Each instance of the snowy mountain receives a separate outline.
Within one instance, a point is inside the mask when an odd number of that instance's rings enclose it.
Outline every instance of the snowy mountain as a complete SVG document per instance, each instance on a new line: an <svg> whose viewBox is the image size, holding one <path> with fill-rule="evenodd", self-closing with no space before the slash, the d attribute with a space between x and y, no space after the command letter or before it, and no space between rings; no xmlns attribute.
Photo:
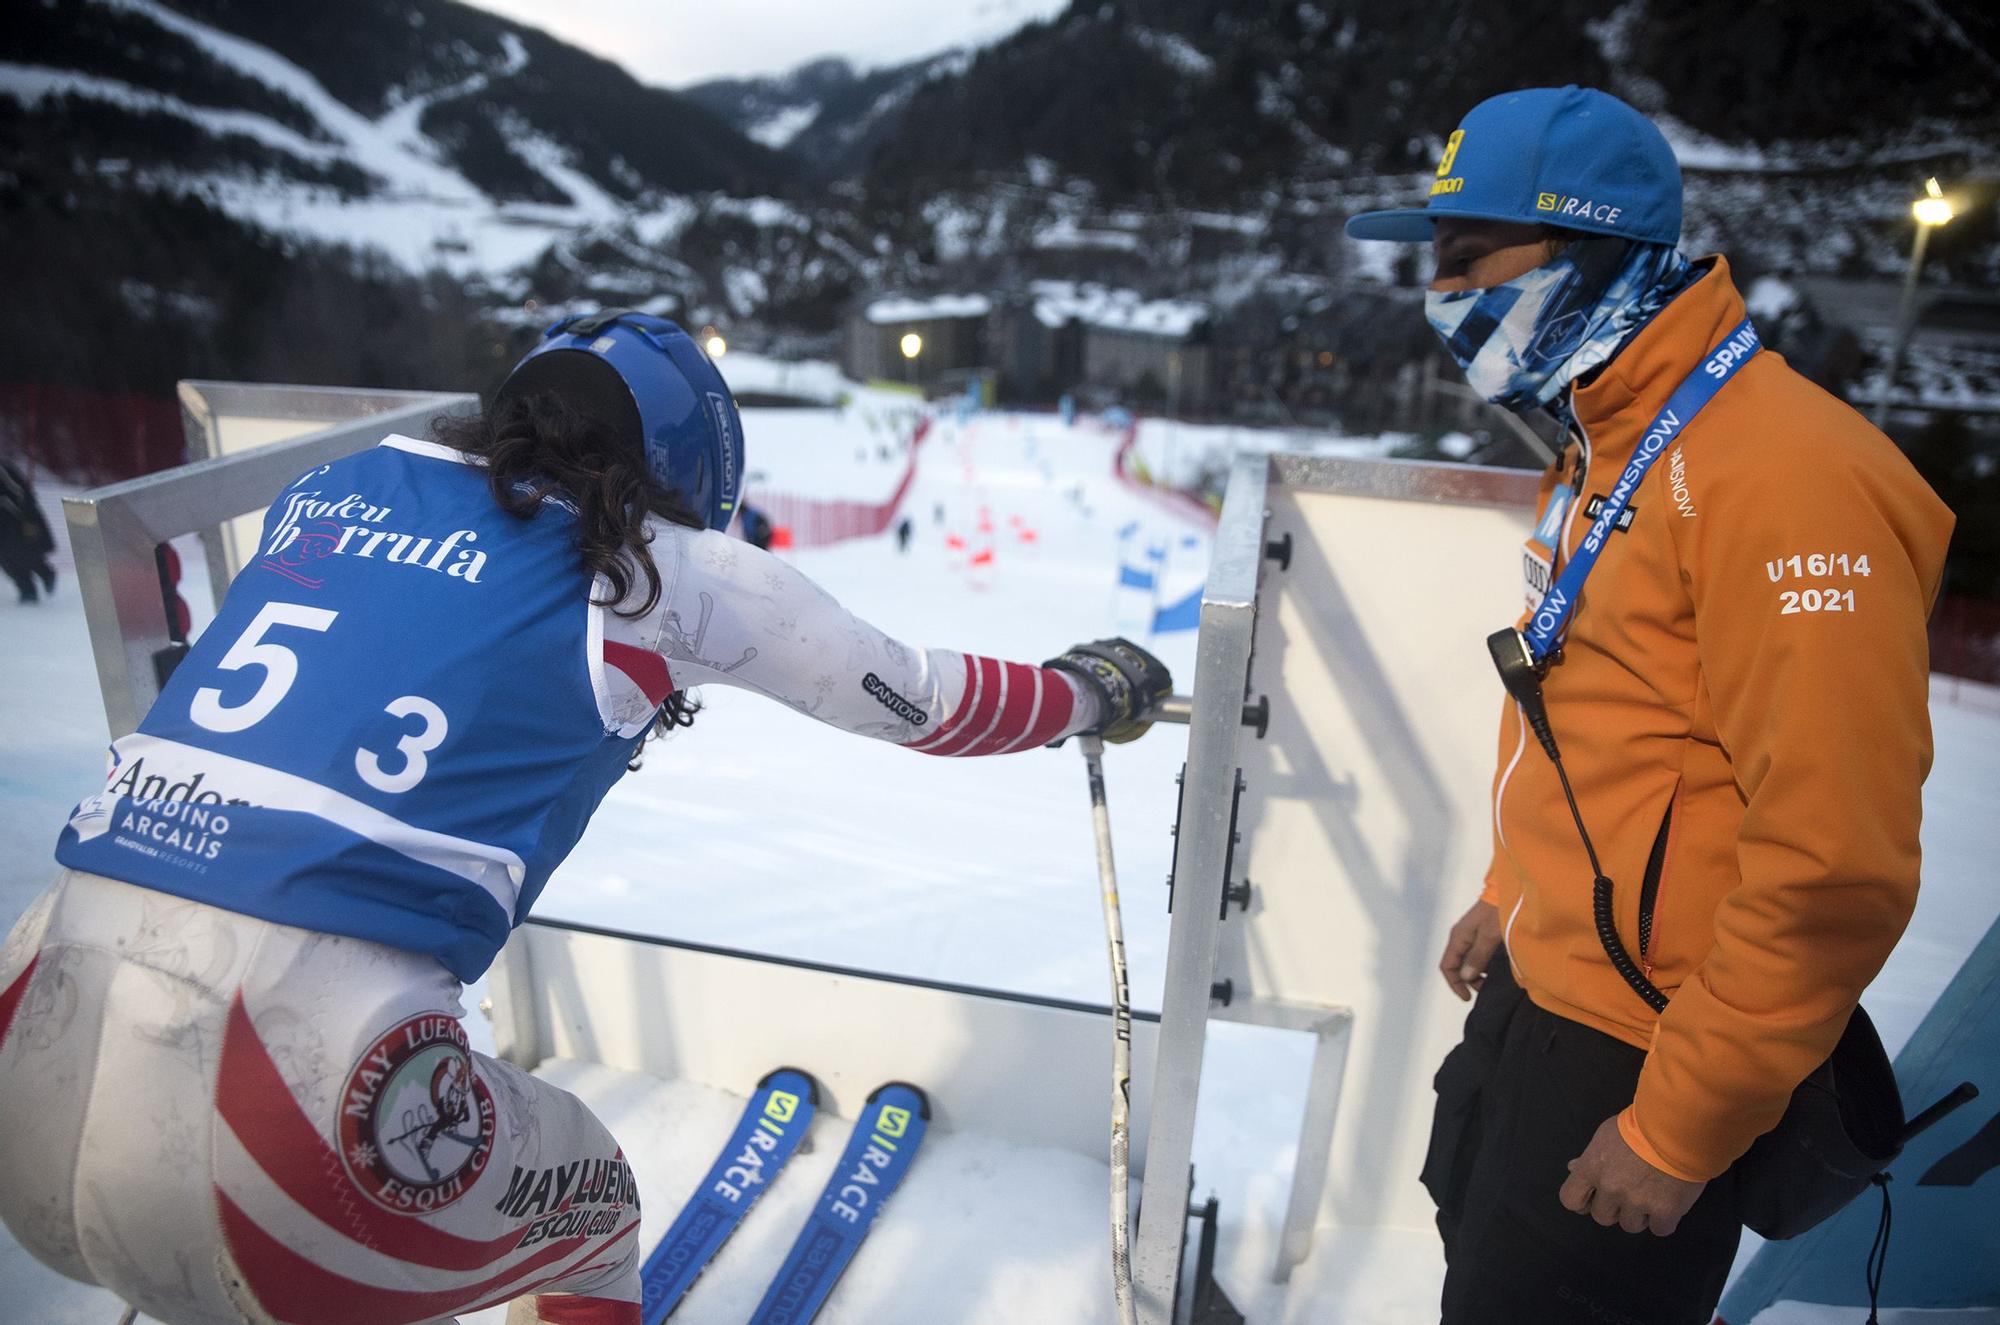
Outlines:
<svg viewBox="0 0 2000 1325"><path fill-rule="evenodd" d="M817 180L850 177L866 172L876 146L896 132L909 99L926 83L962 75L973 59L968 51L953 51L908 63L862 72L840 59L816 60L778 78L716 80L683 88L683 95L716 113L756 141L785 152L798 168Z"/></svg>
<svg viewBox="0 0 2000 1325"><path fill-rule="evenodd" d="M447 0L368 0L332 7L295 0L125 0L112 4L53 0L21 8L12 24L2 86L33 115L51 95L121 107L124 120L162 117L195 123L222 141L217 161L227 160L243 136L265 147L238 164L310 178L330 165L352 165L374 189L587 207L601 194L629 203L650 194L716 189L740 192L777 185L787 173L782 161L676 94L641 85L622 69L530 28Z"/></svg>
<svg viewBox="0 0 2000 1325"><path fill-rule="evenodd" d="M637 83L623 70L527 27L444 0L323 6L294 1L182 0L172 7L152 0L52 0L18 9L0 68L0 122L28 173L132 174L142 186L205 197L232 215L309 239L379 248L407 270L435 264L499 270L534 256L554 234L696 192L752 193L782 186L792 172L784 160L685 98Z"/></svg>
<svg viewBox="0 0 2000 1325"><path fill-rule="evenodd" d="M1443 132L1473 99L1520 84L1573 81L1611 86L1655 115L1675 142L1688 178L1688 247L1727 250L1742 272L1892 279L1905 261L1909 193L1930 173L1953 183L1965 216L1933 239L1930 270L1968 284L2000 280L2000 13L1970 0L1866 0L1826 7L1557 0L1526 10L1421 0L1389 11L1348 0L1107 0L1079 4L984 46L878 70L819 60L781 79L734 80L668 93L530 27L446 0L311 6L300 0L39 0L15 8L0 59L0 200L10 219L0 278L24 306L69 306L59 327L0 327L0 379L163 393L177 376L206 375L481 386L552 306L619 300L825 354L855 296L890 289L1023 289L1034 279L1086 281L1210 304L1217 336L1260 354L1319 327L1323 349L1366 342L1380 304L1417 275L1394 251L1346 242L1338 225L1352 210L1419 197Z"/></svg>
<svg viewBox="0 0 2000 1325"><path fill-rule="evenodd" d="M0 60L0 195L11 215L0 271L16 296L71 308L55 328L0 330L0 378L159 393L178 376L212 373L311 380L483 382L493 360L507 357L507 334L465 336L476 306L524 298L508 274L594 227L639 225L655 241L693 214L691 199L752 197L788 187L793 166L698 105L529 28L446 0L315 5L293 0L45 0L13 10ZM726 311L728 271L720 269L677 287ZM100 352L113 327L150 332L115 357Z"/></svg>
<svg viewBox="0 0 2000 1325"><path fill-rule="evenodd" d="M1741 147L1737 165L1764 151L1827 165L1885 148L1935 147L2000 111L2000 12L1975 0L1857 0L1837 6L1743 5L1722 0L1549 0L1529 7L1466 6L1456 0L1413 0L1392 12L1346 0L1077 0L1062 14L966 56L944 76L912 65L885 75L919 74L875 153L846 167L887 180L962 182L968 173L1017 171L1032 157L1114 193L1189 196L1216 203L1295 180L1427 168L1443 131L1474 101L1514 87L1573 83L1612 88L1695 139ZM740 127L799 132L780 116L824 103L852 71L821 62L780 79L739 81L689 90Z"/></svg>

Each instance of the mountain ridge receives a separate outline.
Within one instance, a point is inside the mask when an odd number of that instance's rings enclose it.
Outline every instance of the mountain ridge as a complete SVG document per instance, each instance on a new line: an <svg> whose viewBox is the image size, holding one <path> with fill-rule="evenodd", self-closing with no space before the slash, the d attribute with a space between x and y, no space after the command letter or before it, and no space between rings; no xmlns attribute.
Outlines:
<svg viewBox="0 0 2000 1325"><path fill-rule="evenodd" d="M2000 25L1966 0L1859 0L1853 30L1875 43L1893 78L1845 77L1845 96L1799 95L1763 135L1739 133L1737 119L1787 94L1746 77L1809 68L1847 75L1875 56L1799 0L1742 9L1718 0L1552 0L1538 18L1418 0L1386 18L1354 0L1099 0L1079 3L990 44L872 70L822 59L774 80L721 80L669 93L531 27L447 0L362 0L336 11L286 0L47 0L26 9L0 67L0 199L34 243L12 257L18 278L40 288L40 269L94 248L109 255L77 272L70 301L94 301L106 326L131 315L190 346L215 343L189 309L219 324L268 300L224 259L232 244L256 251L258 280L271 281L288 253L322 290L347 270L357 286L331 303L359 308L402 279L411 298L493 320L499 345L556 306L619 301L825 351L856 295L892 289L1021 289L1033 278L1097 282L1289 320L1410 283L1414 256L1346 241L1339 222L1356 209L1419 199L1445 129L1479 96L1526 82L1598 81L1654 114L1684 162L1690 250L1726 249L1745 273L1803 271L1883 278L1900 270L1908 246L1905 198L1931 172L1962 192L1965 216L1932 239L1932 267L1971 281L2000 278L1998 93L1978 77ZM171 210L177 243L205 246L207 260L174 265L161 245L133 244L123 210L165 198L200 204ZM1762 44L1747 54L1702 45L1700 22ZM412 366L463 386L464 360L441 355ZM48 362L26 350L0 362L0 377ZM197 371L228 376L232 362L219 348ZM435 280L454 282L467 300L437 301ZM1827 133L1860 117L1867 133Z"/></svg>

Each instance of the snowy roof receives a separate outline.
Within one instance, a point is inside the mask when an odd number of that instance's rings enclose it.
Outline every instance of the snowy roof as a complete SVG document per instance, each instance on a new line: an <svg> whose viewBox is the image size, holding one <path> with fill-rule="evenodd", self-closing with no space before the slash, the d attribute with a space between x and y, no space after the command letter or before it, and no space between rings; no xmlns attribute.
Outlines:
<svg viewBox="0 0 2000 1325"><path fill-rule="evenodd" d="M1039 281L1031 283L1035 316L1043 325L1054 329L1074 320L1098 329L1176 338L1186 337L1210 315L1206 304L1180 300L1148 300L1135 291L1062 281Z"/></svg>
<svg viewBox="0 0 2000 1325"><path fill-rule="evenodd" d="M991 310L991 302L985 295L941 295L923 299L899 297L885 298L870 304L865 311L866 320L877 325L913 321L958 318L985 317Z"/></svg>
<svg viewBox="0 0 2000 1325"><path fill-rule="evenodd" d="M1098 329L1120 331L1175 338L1184 338L1208 317L1206 305L1190 301L1156 300L1133 305L1115 305L1090 323Z"/></svg>
<svg viewBox="0 0 2000 1325"><path fill-rule="evenodd" d="M1111 249L1137 253L1140 248L1139 236L1124 229L1108 228L1083 229L1072 216L1061 216L1038 227L1031 238L1032 246L1038 249Z"/></svg>

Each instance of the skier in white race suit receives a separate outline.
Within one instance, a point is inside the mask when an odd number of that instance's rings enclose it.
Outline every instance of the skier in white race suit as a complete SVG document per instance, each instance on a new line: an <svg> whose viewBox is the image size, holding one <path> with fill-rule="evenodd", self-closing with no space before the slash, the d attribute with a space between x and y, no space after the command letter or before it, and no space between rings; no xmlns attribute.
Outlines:
<svg viewBox="0 0 2000 1325"><path fill-rule="evenodd" d="M1077 646L1041 667L903 644L860 621L787 563L726 534L743 472L741 423L726 385L692 340L672 322L617 310L559 322L513 371L485 416L437 421L427 441L398 436L300 477L268 509L258 552L135 732L112 743L105 787L79 804L57 843L61 871L0 949L0 1215L23 1247L68 1277L105 1286L158 1321L340 1325L444 1320L494 1303L532 1298L541 1322L634 1325L639 1319L641 1241L634 1181L616 1140L576 1097L467 1047L460 988L485 970L649 732L693 721L693 686L745 687L848 731L943 757L1013 753L1086 731L1131 740L1171 683L1159 661L1122 639Z"/></svg>

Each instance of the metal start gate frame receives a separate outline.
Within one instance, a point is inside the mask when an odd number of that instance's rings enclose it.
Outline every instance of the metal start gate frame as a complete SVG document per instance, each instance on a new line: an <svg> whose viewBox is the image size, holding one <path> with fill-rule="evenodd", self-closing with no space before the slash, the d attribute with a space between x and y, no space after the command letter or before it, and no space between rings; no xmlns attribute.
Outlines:
<svg viewBox="0 0 2000 1325"><path fill-rule="evenodd" d="M1431 986L1453 895L1473 896L1488 846L1486 786L1497 692L1478 641L1495 617L1513 613L1512 569L1532 512L1533 474L1454 465L1281 456L1239 456L1232 470L1203 601L1173 868L1172 914L1162 1012L1134 1019L1133 1170L1148 1177L1132 1262L1142 1321L1171 1325L1179 1299L1202 1064L1211 1020L1297 1031L1314 1037L1291 1187L1269 1277L1282 1283L1328 1227L1427 1228L1430 1213L1416 1184L1423 1132L1408 1116L1457 1030L1459 1008ZM1108 1009L826 966L554 922L522 924L494 969L491 1009L502 1056L529 1066L559 1053L735 1089L773 1060L771 1044L732 1050L697 1016L642 1020L615 1010L643 995L651 1008L703 1002L659 995L723 982L747 998L820 1009L775 1047L828 1082L830 1111L852 1117L869 1083L948 1067L962 1085L938 1103L938 1121L1103 1157ZM445 413L477 407L472 395L190 382L180 388L192 454L206 458L64 501L111 735L131 732L158 692L153 656L171 643L155 550L186 532L202 536L218 601L249 546L229 523L265 507L295 475ZM889 1025L878 1045L827 1047L832 1025ZM1350 1061L1362 1066L1359 1107L1340 1108ZM1422 555L1407 554L1412 518L1422 520Z"/></svg>

